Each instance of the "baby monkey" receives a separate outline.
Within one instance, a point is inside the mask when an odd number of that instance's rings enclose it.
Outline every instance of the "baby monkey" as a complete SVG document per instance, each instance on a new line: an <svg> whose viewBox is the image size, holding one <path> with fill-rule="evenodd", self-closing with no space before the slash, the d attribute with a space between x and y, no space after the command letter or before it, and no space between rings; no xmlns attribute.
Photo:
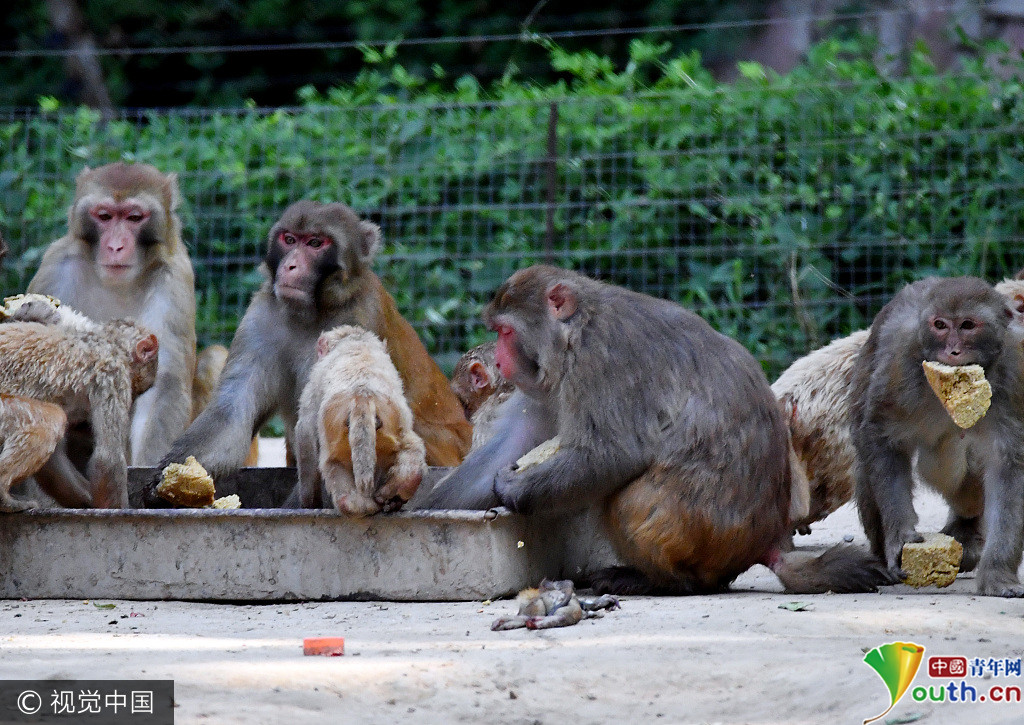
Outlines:
<svg viewBox="0 0 1024 725"><path fill-rule="evenodd" d="M514 393L515 386L500 375L495 362L496 342L492 341L476 346L464 354L455 366L451 383L452 390L462 403L465 414L473 426L472 448L476 449L492 436L499 406Z"/></svg>
<svg viewBox="0 0 1024 725"><path fill-rule="evenodd" d="M402 382L383 342L372 333L361 328L345 325L323 333L317 341L318 360L313 367L301 397L296 430L299 500L303 508L322 507L322 487L326 488L334 508L353 516L368 516L381 511L396 511L416 492L426 466L424 441L413 431L413 415L403 393Z"/></svg>
<svg viewBox="0 0 1024 725"><path fill-rule="evenodd" d="M585 618L594 618L602 616L598 610L615 610L620 608L618 599L611 595L605 594L593 599L579 599L574 590L574 583L570 580L553 581L544 578L538 588L525 589L518 594L517 599L520 603L518 613L511 617L501 617L491 624L491 630L498 631L525 628L533 630L569 626L573 625Z"/></svg>

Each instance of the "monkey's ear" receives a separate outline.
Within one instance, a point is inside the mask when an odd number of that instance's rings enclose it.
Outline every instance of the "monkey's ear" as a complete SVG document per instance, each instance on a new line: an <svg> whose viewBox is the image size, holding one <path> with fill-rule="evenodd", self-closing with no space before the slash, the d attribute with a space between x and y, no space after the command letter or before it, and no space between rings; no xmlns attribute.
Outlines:
<svg viewBox="0 0 1024 725"><path fill-rule="evenodd" d="M331 345L325 332L319 336L317 342L317 352L318 358L322 358L330 351Z"/></svg>
<svg viewBox="0 0 1024 725"><path fill-rule="evenodd" d="M177 173L172 172L165 175L164 201L169 211L175 211L178 207L180 203L180 194Z"/></svg>
<svg viewBox="0 0 1024 725"><path fill-rule="evenodd" d="M381 245L381 232L379 226L369 221L360 220L358 230L359 237L356 241L356 252L361 261L365 263L369 263Z"/></svg>
<svg viewBox="0 0 1024 725"><path fill-rule="evenodd" d="M1019 314L1024 314L1024 295L1018 294L1013 297L1012 307L1015 312Z"/></svg>
<svg viewBox="0 0 1024 725"><path fill-rule="evenodd" d="M135 348L134 355L136 362L143 363L147 363L157 356L159 348L157 337L153 334L150 334L137 341Z"/></svg>
<svg viewBox="0 0 1024 725"><path fill-rule="evenodd" d="M485 389L492 383L486 367L483 363L477 360L470 363L468 370L471 383L475 389Z"/></svg>
<svg viewBox="0 0 1024 725"><path fill-rule="evenodd" d="M568 320L577 311L577 294L565 282L558 282L549 288L547 294L548 309L553 318L560 321Z"/></svg>

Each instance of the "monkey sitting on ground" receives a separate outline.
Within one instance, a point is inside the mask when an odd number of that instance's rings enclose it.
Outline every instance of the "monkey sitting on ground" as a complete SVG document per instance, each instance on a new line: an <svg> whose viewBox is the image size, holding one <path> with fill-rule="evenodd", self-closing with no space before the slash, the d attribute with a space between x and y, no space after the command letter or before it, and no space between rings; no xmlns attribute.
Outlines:
<svg viewBox="0 0 1024 725"><path fill-rule="evenodd" d="M472 448L477 448L491 437L499 406L510 397L515 388L513 384L500 376L494 360L496 342L487 342L473 348L464 354L455 366L451 382L451 388L462 404L467 417L473 425Z"/></svg>
<svg viewBox="0 0 1024 725"><path fill-rule="evenodd" d="M970 276L949 279L929 278L906 286L876 316L864 347L855 362L851 392L851 428L857 455L856 497L860 516L874 553L884 561L894 575L905 578L900 566L903 545L921 541L912 499L913 474L942 494L952 510L943 532L956 538L964 547L961 572L977 567L977 586L979 594L1012 597L1024 596L1017 574L1024 544L1024 371L1024 351L1010 327L1013 314L1004 297L985 281ZM958 428L929 386L921 366L925 360L954 366L980 364L992 389L991 408L975 425L966 429Z"/></svg>
<svg viewBox="0 0 1024 725"><path fill-rule="evenodd" d="M621 608L616 597L606 594L594 599L579 599L574 590L574 583L570 580L553 581L543 578L539 587L522 590L517 596L520 606L517 615L510 617L500 617L491 624L492 631L503 631L521 628L525 628L533 630L569 626L573 625L585 618L597 618L603 616L598 610L615 610Z"/></svg>
<svg viewBox="0 0 1024 725"><path fill-rule="evenodd" d="M301 397L296 428L299 500L302 507L311 508L322 506L321 486L325 486L333 506L348 515L367 516L378 512L397 510L416 492L426 467L424 442L413 430L413 415L404 396L402 382L383 342L372 333L358 327L343 325L321 334L317 342L318 357Z"/></svg>
<svg viewBox="0 0 1024 725"><path fill-rule="evenodd" d="M0 511L9 512L25 511L37 507L36 501L15 500L10 494L11 487L16 483L34 474L43 466L53 453L64 434L67 426L67 418L62 408L56 405L27 398L0 394ZM81 491L82 504L86 495Z"/></svg>
<svg viewBox="0 0 1024 725"><path fill-rule="evenodd" d="M133 398L151 387L156 377L158 343L154 335L138 324L126 319L102 324L98 330L84 331L30 322L18 322L0 325L0 392L54 404L62 408L69 424L88 420L95 435L96 445L88 464L89 483L85 481L68 457L61 444L36 476L42 488L61 502L76 498L78 492L91 488L92 504L99 507L127 507L127 458L130 428L130 411Z"/></svg>
<svg viewBox="0 0 1024 725"><path fill-rule="evenodd" d="M767 564L792 592L869 591L891 578L867 552L839 545L812 559L790 551L791 481L788 430L759 363L737 342L713 330L704 320L683 307L551 267L537 266L516 273L500 287L483 315L486 323L499 333L495 358L501 374L518 388L502 408L495 435L431 492L427 505L450 509L452 500L484 509L500 503L517 512L532 513L597 504L603 507L606 527L619 556L630 565L597 574L592 583L596 591L696 593L718 591L755 563ZM518 472L512 465L523 453L557 433L560 447L549 459Z"/></svg>

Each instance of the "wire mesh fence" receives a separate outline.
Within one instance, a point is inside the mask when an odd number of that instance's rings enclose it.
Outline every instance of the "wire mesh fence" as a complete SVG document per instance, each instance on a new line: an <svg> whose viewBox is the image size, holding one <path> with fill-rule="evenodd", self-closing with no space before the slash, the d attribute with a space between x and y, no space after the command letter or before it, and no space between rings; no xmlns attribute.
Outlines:
<svg viewBox="0 0 1024 725"><path fill-rule="evenodd" d="M513 270L547 260L642 292L683 302L754 351L771 375L813 346L864 324L903 282L931 273L971 273L997 280L1024 264L1022 96L1018 81L933 73L893 80L874 75L811 80L761 79L724 88L685 83L666 90L584 97L520 97L499 102L317 106L283 109L139 111L103 122L90 110L0 113L0 223L13 251L0 278L4 294L24 290L48 243L63 233L77 170L119 159L140 160L179 174L184 233L196 271L200 342L227 342L261 277L258 268L271 224L289 202L302 198L343 201L383 227L385 245L374 266L438 361L449 368L460 352L487 337L478 313L493 291Z"/></svg>

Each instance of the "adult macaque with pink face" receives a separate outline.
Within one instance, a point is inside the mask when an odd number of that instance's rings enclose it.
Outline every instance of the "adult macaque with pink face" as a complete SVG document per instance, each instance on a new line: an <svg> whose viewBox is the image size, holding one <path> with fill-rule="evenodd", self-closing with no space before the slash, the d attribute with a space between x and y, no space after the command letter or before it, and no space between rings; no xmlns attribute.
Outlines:
<svg viewBox="0 0 1024 725"><path fill-rule="evenodd" d="M159 340L159 371L154 386L136 400L132 416L130 461L134 465L155 465L192 419L192 386L196 363L194 275L189 257L180 235L180 224L176 212L179 201L177 177L145 164L127 164L118 162L93 169L85 168L76 179L76 194L68 215L68 234L51 244L27 290L52 295L99 323L129 316L153 331Z"/></svg>

